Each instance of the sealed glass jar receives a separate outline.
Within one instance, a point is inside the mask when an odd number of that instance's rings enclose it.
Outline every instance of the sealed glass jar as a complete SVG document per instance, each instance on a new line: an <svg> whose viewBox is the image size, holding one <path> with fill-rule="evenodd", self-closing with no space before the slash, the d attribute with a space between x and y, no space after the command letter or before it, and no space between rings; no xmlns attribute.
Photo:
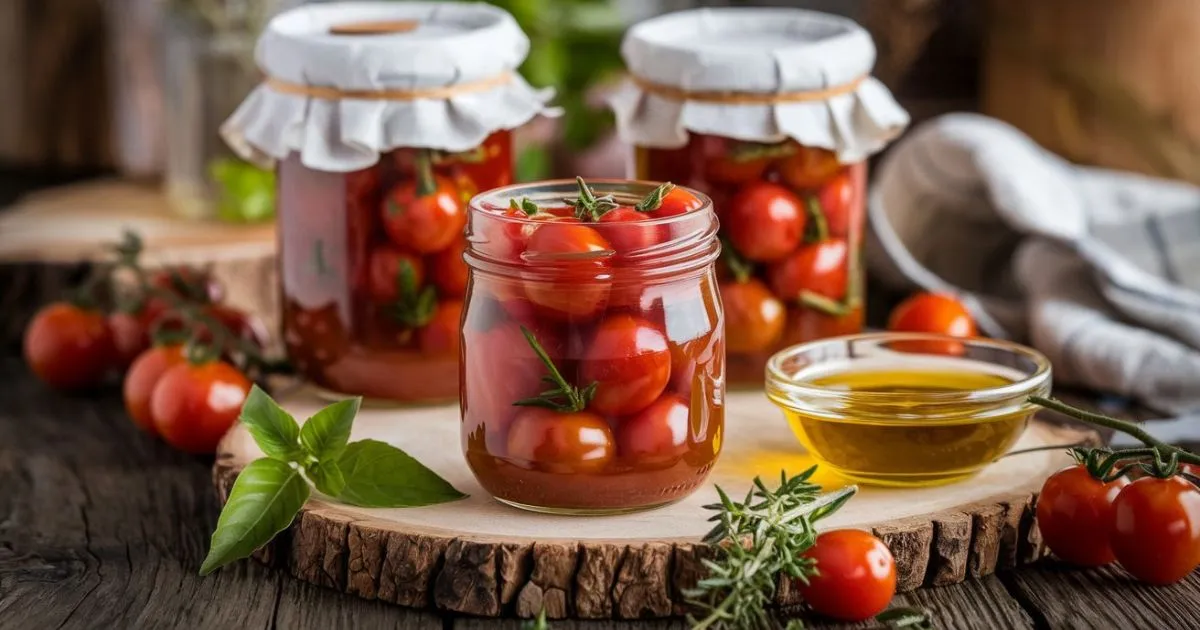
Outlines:
<svg viewBox="0 0 1200 630"><path fill-rule="evenodd" d="M661 506L690 494L706 478L721 449L724 414L724 333L713 265L719 253L716 220L707 197L691 190L631 181L559 182L504 187L476 197L469 210L467 261L470 273L462 335L462 436L467 462L484 488L502 502L532 510L565 513L611 513Z"/></svg>
<svg viewBox="0 0 1200 630"><path fill-rule="evenodd" d="M720 220L724 253L718 276L726 313L728 363L730 383L762 383L765 362L777 350L799 342L857 332L863 327L863 240L867 157L902 130L908 119L883 86L869 76L875 53L869 34L856 24L843 18L795 9L706 9L676 13L646 21L629 30L622 49L632 77L612 102L623 138L634 146L635 177L684 183L710 194Z"/></svg>
<svg viewBox="0 0 1200 630"><path fill-rule="evenodd" d="M508 14L487 4L417 3L312 4L280 15L271 22L259 42L257 59L267 77L222 128L229 144L249 158L277 165L279 256L283 335L291 359L306 378L330 396L356 395L401 402L452 400L458 391L459 326L468 277L463 257L468 201L479 191L512 184L511 130L542 111L547 95L533 90L514 72L527 53L528 40Z"/></svg>

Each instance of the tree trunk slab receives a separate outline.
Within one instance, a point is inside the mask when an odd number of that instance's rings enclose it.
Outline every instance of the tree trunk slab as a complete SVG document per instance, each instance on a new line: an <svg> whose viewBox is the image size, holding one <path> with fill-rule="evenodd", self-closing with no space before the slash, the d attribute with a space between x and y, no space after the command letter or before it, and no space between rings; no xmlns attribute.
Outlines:
<svg viewBox="0 0 1200 630"><path fill-rule="evenodd" d="M458 405L403 408L362 408L351 439L375 438L396 445L442 475L470 498L442 505L407 509L368 509L342 505L315 493L291 527L256 555L304 580L370 599L481 616L534 617L544 608L549 618L651 618L681 615L687 610L684 592L706 573L701 561L713 552L699 541L710 525L704 505L718 501L714 483L738 497L758 474L771 483L783 469L798 473L815 463L796 441L778 409L760 392L738 391L727 396L727 442L709 480L690 497L660 509L619 516L587 518L529 513L495 502L477 483L462 457ZM823 529L852 528L871 530L888 544L897 560L899 591L955 583L1042 558L1046 553L1032 516L1036 493L1048 475L1071 462L1060 449L1004 458L968 481L936 488L892 489L865 487L840 511L822 522ZM213 479L223 501L244 465L263 454L240 424L227 434L218 450ZM1093 436L1077 429L1033 421L1016 449L1084 441ZM281 404L301 421L324 405L307 391L281 395ZM796 591L784 580L776 597L781 606L799 603ZM819 472L815 481L831 489L846 483Z"/></svg>

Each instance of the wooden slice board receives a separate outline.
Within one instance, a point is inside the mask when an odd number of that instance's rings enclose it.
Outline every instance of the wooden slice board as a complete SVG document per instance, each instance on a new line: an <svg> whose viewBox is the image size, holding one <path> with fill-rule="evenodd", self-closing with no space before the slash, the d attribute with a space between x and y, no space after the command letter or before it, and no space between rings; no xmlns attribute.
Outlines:
<svg viewBox="0 0 1200 630"><path fill-rule="evenodd" d="M137 232L145 242L144 264L148 267L178 264L193 265L208 269L226 286L227 303L259 315L274 331L278 316L275 225L241 225L186 219L172 213L167 199L155 188L114 180L104 180L55 188L33 194L0 213L0 313L0 346L18 340L29 316L42 304L59 298L80 281L91 263L109 258L106 248L118 242L126 229Z"/></svg>
<svg viewBox="0 0 1200 630"><path fill-rule="evenodd" d="M535 616L544 606L549 617L612 618L664 617L685 612L683 590L696 584L707 549L697 541L710 528L702 505L717 501L714 482L736 496L746 491L755 475L777 480L781 469L798 473L815 462L801 449L778 409L760 392L730 392L727 401L726 446L707 484L691 496L669 507L622 516L576 517L533 514L503 505L488 496L475 480L461 455L458 405L400 409L363 409L356 420L353 439L375 438L401 447L471 496L463 501L436 506L404 509L361 509L314 497L287 531L257 554L261 560L289 569L298 578L366 598L485 616ZM1047 475L1068 463L1068 457L1056 450L1005 458L966 482L935 488L905 490L864 488L840 511L821 523L823 527L871 529L891 547L897 561L899 590L950 584L1042 558L1045 552L1033 523L1032 500ZM262 453L240 424L222 440L213 479L224 501L238 471ZM1034 421L1016 448L1075 442L1088 438L1087 434ZM281 397L284 406L299 419L307 418L324 403L302 390ZM785 582L777 593L780 604L795 603L797 598ZM828 488L845 483L829 475L816 479Z"/></svg>

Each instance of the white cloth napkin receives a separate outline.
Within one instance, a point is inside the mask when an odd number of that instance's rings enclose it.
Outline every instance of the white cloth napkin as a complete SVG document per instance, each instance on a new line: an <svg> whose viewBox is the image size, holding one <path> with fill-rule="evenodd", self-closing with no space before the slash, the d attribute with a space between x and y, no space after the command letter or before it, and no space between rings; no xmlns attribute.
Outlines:
<svg viewBox="0 0 1200 630"><path fill-rule="evenodd" d="M1074 384L1132 397L1153 409L1173 415L1200 413L1200 190L1192 185L1103 169L1075 166L1039 147L1017 129L997 120L974 114L952 114L926 123L897 144L882 161L869 206L873 237L868 255L875 276L896 288L952 291L962 295L986 334L1032 344L1051 359L1057 384Z"/></svg>

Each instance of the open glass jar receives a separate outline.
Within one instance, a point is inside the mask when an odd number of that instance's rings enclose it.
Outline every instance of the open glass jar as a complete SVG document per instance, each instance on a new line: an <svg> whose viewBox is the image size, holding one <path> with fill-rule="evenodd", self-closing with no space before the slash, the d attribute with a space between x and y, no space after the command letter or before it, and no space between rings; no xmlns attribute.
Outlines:
<svg viewBox="0 0 1200 630"><path fill-rule="evenodd" d="M706 478L721 449L724 420L724 356L720 301L716 292L717 222L706 196L678 188L692 201L682 213L612 221L582 209L590 192L598 203L628 209L659 190L651 183L597 180L581 195L579 182L556 181L502 188L475 197L469 210L467 261L470 272L462 334L462 438L467 462L484 488L502 502L532 510L561 513L598 514L637 510L670 503L691 493ZM565 198L586 198L567 206Z"/></svg>
<svg viewBox="0 0 1200 630"><path fill-rule="evenodd" d="M639 178L679 182L706 192L715 200L725 251L719 273L725 312L730 383L761 384L765 362L777 350L799 342L857 332L863 326L863 239L867 157L900 132L908 117L870 73L875 51L867 31L847 19L796 9L705 9L671 14L640 23L628 32L622 50L632 78L612 101L623 138L635 146L634 173Z"/></svg>
<svg viewBox="0 0 1200 630"><path fill-rule="evenodd" d="M333 397L353 395L398 402L452 401L458 392L459 326L468 277L463 257L468 200L479 191L512 184L511 130L542 111L547 95L533 90L514 72L527 53L528 41L509 14L484 4L414 3L313 4L289 11L272 20L259 42L258 59L267 78L222 128L227 141L247 158L277 164L280 279L283 335L290 357L303 375L322 392Z"/></svg>

